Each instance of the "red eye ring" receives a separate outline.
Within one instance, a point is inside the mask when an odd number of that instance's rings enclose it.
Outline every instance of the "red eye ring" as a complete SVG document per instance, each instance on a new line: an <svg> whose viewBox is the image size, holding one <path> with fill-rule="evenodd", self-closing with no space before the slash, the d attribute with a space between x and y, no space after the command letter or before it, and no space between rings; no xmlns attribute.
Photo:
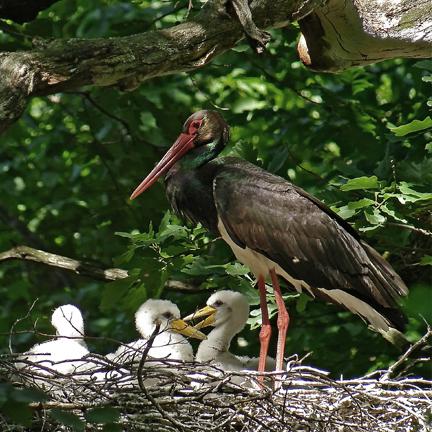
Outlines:
<svg viewBox="0 0 432 432"><path fill-rule="evenodd" d="M197 132L201 126L203 120L201 119L197 119L199 120L193 120L189 125L188 129L189 133L194 134L192 133L197 133Z"/></svg>

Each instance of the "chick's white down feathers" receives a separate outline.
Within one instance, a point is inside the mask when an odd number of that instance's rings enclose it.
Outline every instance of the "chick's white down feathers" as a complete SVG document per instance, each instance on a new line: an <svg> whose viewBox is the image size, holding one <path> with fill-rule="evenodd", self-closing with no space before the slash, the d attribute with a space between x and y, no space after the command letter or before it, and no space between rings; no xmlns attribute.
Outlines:
<svg viewBox="0 0 432 432"><path fill-rule="evenodd" d="M33 363L37 363L41 368L42 373L45 367L64 374L72 373L85 362L79 360L89 353L87 347L83 338L84 334L84 322L80 311L77 307L68 304L59 307L53 312L51 322L55 329L57 337L54 339L43 343L34 345L29 351L29 355L23 355L21 358ZM21 369L26 367L26 363L17 363L16 366Z"/></svg>
<svg viewBox="0 0 432 432"><path fill-rule="evenodd" d="M170 326L171 321L180 318L180 312L177 306L170 301L150 299L143 303L135 314L135 320L137 331L141 334L142 338L119 347L116 352L107 355L108 359L122 362L139 361L142 353L156 327L156 323L160 325L159 332L154 339L151 347L147 354L149 358L174 360L193 361L193 352L192 347L184 336L173 331Z"/></svg>
<svg viewBox="0 0 432 432"><path fill-rule="evenodd" d="M229 352L230 345L233 337L241 331L245 327L249 314L249 305L245 296L241 293L228 290L223 290L215 293L207 299L207 305L216 309L214 328L208 335L207 339L201 342L197 351L196 360L202 362L210 362L216 366L226 371L246 370L244 369L256 370L258 363L258 359L245 356L237 356ZM271 357L267 357L266 364L266 370L273 370L275 363Z"/></svg>

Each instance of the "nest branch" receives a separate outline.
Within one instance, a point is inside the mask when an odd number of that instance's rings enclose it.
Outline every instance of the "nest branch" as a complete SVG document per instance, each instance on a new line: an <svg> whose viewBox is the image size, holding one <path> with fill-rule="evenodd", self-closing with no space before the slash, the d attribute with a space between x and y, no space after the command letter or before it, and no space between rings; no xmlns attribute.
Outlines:
<svg viewBox="0 0 432 432"><path fill-rule="evenodd" d="M265 386L258 384L258 373L250 371L225 372L214 366L197 363L188 363L166 359L154 359L147 357L151 341L141 352L140 361L119 364L100 355L90 354L83 358L73 373L65 375L55 371L55 364L49 364L45 361L31 362L19 357L20 367L16 368L18 354L0 354L0 378L11 383L18 388L39 388L47 394L46 401L36 401L29 404L35 415L32 427L51 431L58 430L61 423L51 413L56 409L76 414L90 430L97 430L98 426L89 422L85 413L94 408L114 408L118 413L117 423L126 430L203 432L217 431L271 431L275 432L296 431L320 432L329 431L354 432L404 432L409 431L426 432L431 429L432 397L432 381L421 377L396 375L401 368L415 363L411 356L427 343L432 334L429 328L427 334L388 369L354 379L332 379L327 372L303 363L294 356L288 359L286 371L265 373ZM1 430L21 430L4 417L0 417ZM283 383L278 391L273 390L276 379Z"/></svg>

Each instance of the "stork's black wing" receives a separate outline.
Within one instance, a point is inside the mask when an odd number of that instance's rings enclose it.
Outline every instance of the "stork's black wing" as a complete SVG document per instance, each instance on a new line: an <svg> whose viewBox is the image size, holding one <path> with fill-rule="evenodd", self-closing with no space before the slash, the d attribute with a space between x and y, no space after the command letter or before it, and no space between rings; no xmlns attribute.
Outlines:
<svg viewBox="0 0 432 432"><path fill-rule="evenodd" d="M404 323L403 315L398 311L396 302L399 297L407 294L407 288L401 279L386 261L373 249L359 239L356 233L349 225L317 199L280 177L271 174L249 163L237 158L225 158L219 161L220 167L213 183L213 192L218 214L233 241L242 247L247 247L263 254L281 267L293 278L304 281L313 288L316 296L347 306L326 294L334 290L341 290L361 300L379 311L397 328L402 328Z"/></svg>

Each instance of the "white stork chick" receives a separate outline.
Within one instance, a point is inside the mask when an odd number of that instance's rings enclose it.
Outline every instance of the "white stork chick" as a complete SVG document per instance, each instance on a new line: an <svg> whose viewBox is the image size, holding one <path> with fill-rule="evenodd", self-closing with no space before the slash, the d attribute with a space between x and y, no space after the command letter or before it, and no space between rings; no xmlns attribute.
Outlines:
<svg viewBox="0 0 432 432"><path fill-rule="evenodd" d="M43 343L34 345L27 353L20 358L41 366L39 370L41 374L48 374L44 368L48 368L64 374L72 373L85 362L79 360L89 353L85 342L83 338L84 334L84 324L81 312L78 308L72 305L68 304L59 307L53 312L51 322L55 329L57 337L54 339ZM21 369L27 367L28 363L17 363L16 366ZM31 367L36 369L36 365Z"/></svg>
<svg viewBox="0 0 432 432"><path fill-rule="evenodd" d="M193 361L193 352L192 347L185 336L204 340L206 336L201 332L180 319L180 312L177 306L170 301L150 299L143 303L135 314L135 319L136 327L142 338L133 342L120 346L115 353L108 354L107 358L114 361L129 362L134 360L139 361L146 346L157 325L160 325L159 332L153 340L152 345L147 354L149 358L173 360Z"/></svg>
<svg viewBox="0 0 432 432"><path fill-rule="evenodd" d="M249 315L249 305L245 296L241 293L228 290L222 290L211 295L207 301L207 306L192 314L186 317L185 321L202 317L206 317L203 321L199 322L195 327L199 329L210 325L215 328L207 335L207 339L200 343L199 347L196 354L196 360L200 362L208 362L226 371L252 370L256 370L258 365L258 358L251 358L244 356L237 356L228 351L232 340L235 335L241 332L245 326ZM266 364L266 370L273 370L276 361L272 357L267 357Z"/></svg>

